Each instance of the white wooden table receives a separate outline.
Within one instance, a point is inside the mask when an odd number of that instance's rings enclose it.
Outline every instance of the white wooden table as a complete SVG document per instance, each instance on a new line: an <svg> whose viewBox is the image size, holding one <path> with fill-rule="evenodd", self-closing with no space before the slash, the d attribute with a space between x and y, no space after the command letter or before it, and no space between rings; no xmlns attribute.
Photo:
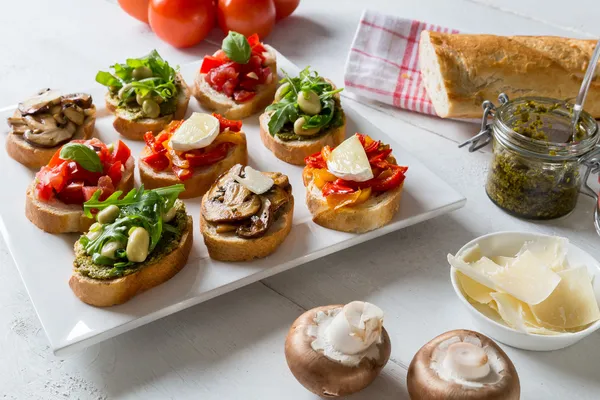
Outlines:
<svg viewBox="0 0 600 400"><path fill-rule="evenodd" d="M373 105L359 107L381 128L396 135L402 144L469 199L464 209L313 262L197 306L92 347L76 355L63 359L53 356L5 244L0 241L0 393L3 399L115 399L315 399L288 372L283 353L283 343L288 327L301 312L312 307L361 299L376 303L386 312L385 324L393 341L392 359L373 385L352 399L408 399L405 384L406 368L414 354L423 343L446 330L472 327L470 319L453 294L445 256L476 236L499 230L528 230L564 235L600 259L600 241L591 224L592 199L582 198L576 211L565 220L533 224L508 216L491 204L482 190L490 154L483 152L469 154L455 145L478 129L471 124L444 121ZM96 71L114 61L155 48L172 63L185 63L202 57L193 50L179 51L157 40L148 28L124 15L112 0L31 0L27 2L3 0L0 4L0 106L16 103L24 95L46 86L76 90L92 86ZM468 31L507 34L551 34L588 37L600 34L596 13L583 11L584 6L597 9L597 0L576 0L568 3L582 7L570 11L561 0L369 0L368 7ZM356 0L303 0L294 17L279 23L268 41L300 66L310 65L341 84L345 58L365 2ZM504 346L521 376L523 399L594 399L600 397L600 333L568 349L549 353L525 352Z"/></svg>

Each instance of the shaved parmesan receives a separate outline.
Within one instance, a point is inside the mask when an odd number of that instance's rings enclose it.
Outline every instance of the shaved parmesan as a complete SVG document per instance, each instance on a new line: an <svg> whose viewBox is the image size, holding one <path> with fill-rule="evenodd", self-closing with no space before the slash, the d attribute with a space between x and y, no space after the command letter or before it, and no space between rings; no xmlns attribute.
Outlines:
<svg viewBox="0 0 600 400"><path fill-rule="evenodd" d="M528 250L517 257L509 267L501 269L499 272L490 277L494 287L498 288L503 291L528 304L538 304L547 299L558 285L561 279L559 275L543 264Z"/></svg>
<svg viewBox="0 0 600 400"><path fill-rule="evenodd" d="M539 261L542 264L555 271L560 271L569 266L566 262L567 246L569 242L568 239L560 237L549 237L545 238L541 238L534 241L530 241L525 243L517 254L517 258L529 250Z"/></svg>
<svg viewBox="0 0 600 400"><path fill-rule="evenodd" d="M472 279L485 286L490 287L495 289L494 282L490 278L490 276L483 271L482 268L477 269L468 264L461 259L448 254L448 262L456 269Z"/></svg>
<svg viewBox="0 0 600 400"><path fill-rule="evenodd" d="M526 332L526 329L524 317L524 304L510 295L505 293L497 292L495 293L491 293L491 297L495 300L498 310L498 312L504 321L511 327L522 332Z"/></svg>
<svg viewBox="0 0 600 400"><path fill-rule="evenodd" d="M494 290L483 285L472 279L458 271L457 276L461 286L466 295L477 302L482 304L486 304L492 302L493 300L490 294Z"/></svg>
<svg viewBox="0 0 600 400"><path fill-rule="evenodd" d="M540 324L565 329L569 329L578 327L592 323L600 319L600 312L589 275L586 267L583 266L558 272L562 279L554 292L544 301L531 307L533 313Z"/></svg>
<svg viewBox="0 0 600 400"><path fill-rule="evenodd" d="M512 264L512 263L515 259L514 257L498 256L493 256L489 258L495 263L503 267L506 267Z"/></svg>

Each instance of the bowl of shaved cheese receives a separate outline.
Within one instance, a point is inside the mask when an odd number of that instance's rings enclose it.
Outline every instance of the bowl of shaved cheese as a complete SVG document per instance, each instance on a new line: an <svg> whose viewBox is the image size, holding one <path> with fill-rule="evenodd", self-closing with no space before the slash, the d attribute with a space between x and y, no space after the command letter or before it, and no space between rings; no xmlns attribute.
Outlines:
<svg viewBox="0 0 600 400"><path fill-rule="evenodd" d="M574 344L600 328L600 265L591 255L569 242L567 238L524 232L499 232L480 237L468 243L454 255L448 254L448 260L451 266L451 280L457 296L473 316L473 322L480 331L500 342L521 349L539 351L557 350Z"/></svg>

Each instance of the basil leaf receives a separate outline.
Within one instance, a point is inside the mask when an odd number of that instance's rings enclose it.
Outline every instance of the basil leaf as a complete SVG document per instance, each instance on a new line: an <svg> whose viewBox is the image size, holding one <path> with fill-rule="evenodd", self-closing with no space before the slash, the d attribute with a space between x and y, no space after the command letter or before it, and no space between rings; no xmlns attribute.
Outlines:
<svg viewBox="0 0 600 400"><path fill-rule="evenodd" d="M247 64L251 56L251 49L248 41L245 36L237 32L229 31L229 33L223 41L222 45L222 49L230 60L242 64Z"/></svg>
<svg viewBox="0 0 600 400"><path fill-rule="evenodd" d="M103 166L97 153L89 147L80 143L68 143L61 148L59 155L61 159L74 161L83 168L91 172L103 172Z"/></svg>

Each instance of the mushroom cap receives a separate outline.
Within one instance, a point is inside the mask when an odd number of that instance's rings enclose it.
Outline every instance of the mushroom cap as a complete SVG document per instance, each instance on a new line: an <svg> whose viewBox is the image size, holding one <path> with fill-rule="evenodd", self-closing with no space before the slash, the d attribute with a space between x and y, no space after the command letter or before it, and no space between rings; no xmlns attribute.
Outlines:
<svg viewBox="0 0 600 400"><path fill-rule="evenodd" d="M491 339L479 333L468 330L454 330L442 334L433 339L422 347L414 357L408 369L407 380L408 392L412 400L478 400L482 399L491 400L501 399L506 400L518 400L520 396L520 381L515 367L504 351ZM430 367L433 351L443 342L453 337L458 337L462 340L468 336L473 336L478 338L483 346L490 346L497 352L498 358L505 364L503 369L499 374L501 380L492 384L487 384L481 388L467 388L460 384L444 380Z"/></svg>
<svg viewBox="0 0 600 400"><path fill-rule="evenodd" d="M363 358L357 366L348 366L332 360L323 355L321 351L315 351L311 345L315 338L309 335L307 331L309 326L314 325L314 319L319 311L326 312L333 309L345 307L343 305L329 305L315 308L305 312L293 324L288 333L285 344L285 354L288 365L295 378L308 390L322 397L335 397L349 395L363 389L373 382L388 361L391 353L391 343L385 328L382 329L382 342L376 345L379 352L377 359Z"/></svg>

